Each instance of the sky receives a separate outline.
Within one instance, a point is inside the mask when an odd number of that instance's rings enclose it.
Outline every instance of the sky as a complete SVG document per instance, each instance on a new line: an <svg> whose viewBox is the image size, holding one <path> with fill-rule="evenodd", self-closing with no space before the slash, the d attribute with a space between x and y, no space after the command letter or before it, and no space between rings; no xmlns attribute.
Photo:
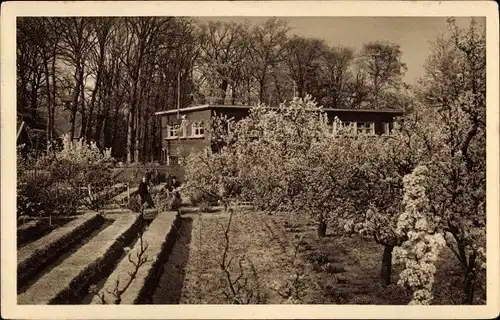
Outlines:
<svg viewBox="0 0 500 320"><path fill-rule="evenodd" d="M365 43L376 40L384 40L399 44L403 53L402 59L406 64L408 69L404 79L408 84L415 84L418 78L423 75L425 62L431 51L431 44L441 34L448 32L448 27L446 23L446 17L279 17L287 22L292 29L290 34L323 39L331 46L347 46L357 50ZM251 24L263 22L270 17L205 17L198 19L203 21L214 20L242 22L247 19ZM472 18L466 17L456 17L458 27L467 28ZM480 17L475 19L484 30L485 18Z"/></svg>

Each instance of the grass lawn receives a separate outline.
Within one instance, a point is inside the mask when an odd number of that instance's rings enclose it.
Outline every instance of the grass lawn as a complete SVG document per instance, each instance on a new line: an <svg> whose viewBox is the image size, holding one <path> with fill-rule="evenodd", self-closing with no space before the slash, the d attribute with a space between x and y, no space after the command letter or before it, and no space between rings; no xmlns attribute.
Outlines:
<svg viewBox="0 0 500 320"><path fill-rule="evenodd" d="M244 288L251 290L253 295L252 303L282 304L287 303L324 304L407 304L410 299L402 288L396 284L401 267L393 265L392 284L384 288L379 282L380 263L383 247L369 239L358 236L346 236L329 234L323 239L317 239L314 225L289 215L268 215L261 213L247 211L234 213L229 234L229 247L226 260L234 259L229 268L232 281L241 275L240 283L246 280ZM226 213L198 215L193 221L189 257L185 270L185 276L180 304L220 304L231 303L231 292L226 275L220 267L225 245L224 229L230 216ZM460 274L455 258L446 248L441 255L434 287L435 304L460 304L462 300ZM484 289L478 289L477 304L484 303ZM244 256L242 268L238 267L238 260ZM260 298L258 301L254 298L258 290ZM245 289L240 290L245 297ZM253 265L255 272L251 268L250 261Z"/></svg>

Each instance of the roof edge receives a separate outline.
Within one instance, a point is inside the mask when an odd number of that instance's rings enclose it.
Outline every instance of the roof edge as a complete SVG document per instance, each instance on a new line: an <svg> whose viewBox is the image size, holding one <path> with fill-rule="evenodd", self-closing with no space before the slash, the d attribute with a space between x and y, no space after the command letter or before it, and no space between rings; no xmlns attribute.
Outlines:
<svg viewBox="0 0 500 320"><path fill-rule="evenodd" d="M216 105L207 104L201 105L188 107L177 109L167 110L155 112L155 115L165 115L188 112L191 111L195 111L207 109L221 109L225 108L238 109L249 109L256 106L236 105ZM388 113L401 114L405 111L401 109L383 109L379 110L373 109L357 109L335 108L321 108L322 112L323 111L335 112L333 111L342 112L359 112L370 113L368 112L377 113ZM274 106L270 109L276 109Z"/></svg>

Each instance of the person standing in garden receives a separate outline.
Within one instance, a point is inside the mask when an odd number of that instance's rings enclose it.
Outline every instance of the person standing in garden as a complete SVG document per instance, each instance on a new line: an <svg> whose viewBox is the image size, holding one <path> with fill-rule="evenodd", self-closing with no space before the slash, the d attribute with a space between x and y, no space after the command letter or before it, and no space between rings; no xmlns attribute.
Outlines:
<svg viewBox="0 0 500 320"><path fill-rule="evenodd" d="M177 179L176 176L173 176L171 179L168 189L171 193L180 187L180 184Z"/></svg>
<svg viewBox="0 0 500 320"><path fill-rule="evenodd" d="M168 189L172 196L170 207L174 210L177 210L180 206L182 202L181 199L179 191L180 185L176 177L177 176L173 176L169 184Z"/></svg>
<svg viewBox="0 0 500 320"><path fill-rule="evenodd" d="M148 189L148 185L146 176L144 176L138 188L138 193L140 197L141 201L141 206L143 206L146 202L150 207L154 207L153 201Z"/></svg>

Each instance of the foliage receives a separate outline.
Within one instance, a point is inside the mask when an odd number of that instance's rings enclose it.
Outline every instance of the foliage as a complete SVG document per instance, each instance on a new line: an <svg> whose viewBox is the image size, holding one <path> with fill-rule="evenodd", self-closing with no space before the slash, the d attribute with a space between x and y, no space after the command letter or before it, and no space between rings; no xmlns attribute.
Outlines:
<svg viewBox="0 0 500 320"><path fill-rule="evenodd" d="M77 142L71 142L67 134L63 139L63 149L55 152L53 157L48 159L51 173L55 180L59 181L67 188L73 191L75 195L84 205L93 210L97 211L104 205L108 198L107 190L111 188L114 183L112 170L113 162L110 149L101 152L95 142L86 143L83 139Z"/></svg>
<svg viewBox="0 0 500 320"><path fill-rule="evenodd" d="M202 152L193 153L187 158L186 173L186 183L184 190L187 196L195 201L206 202L211 200L216 201L220 201L226 208L229 204L230 199L238 195L240 184L238 176L238 168L235 157L233 157L231 151L226 147L216 153L212 153L208 148Z"/></svg>
<svg viewBox="0 0 500 320"><path fill-rule="evenodd" d="M399 90L402 84L402 77L406 71L406 65L401 61L402 53L399 45L392 43L376 41L368 43L364 45L358 62L362 73L366 78L366 84L369 89L369 94L367 98L367 103L373 108L377 109L381 108L383 109L388 108L384 103L383 95L393 90Z"/></svg>
<svg viewBox="0 0 500 320"><path fill-rule="evenodd" d="M453 21L449 21L453 32L450 39L441 43L446 50L437 51L428 61L426 80L417 91L417 98L412 109L394 128L390 135L366 137L348 135L349 128L340 128L336 135L331 136L331 125L311 98L293 100L273 110L262 105L251 109L250 115L232 126L232 131L220 136L223 147L220 152L206 153L198 159L198 167L204 173L192 180L193 184L211 190L210 194L223 198L224 185L239 186L239 192L231 195L253 200L258 208L271 212L284 211L293 214L304 214L317 220L343 224L347 232L354 231L370 237L385 247L382 262L382 283L389 285L393 247L401 261L401 252L405 252L406 271L401 274L401 284L410 287L415 294L415 303L429 303L433 269L441 238L443 234L464 269L464 287L470 304L484 251L485 200L485 86L483 37L478 36L472 23L469 31L465 33L453 27ZM420 211L412 209L413 204L407 198L412 191L407 188L404 195L404 178L421 165L425 165L428 171L426 186L426 209L419 209L427 215L427 225L417 224L404 217L418 216ZM371 80L373 86L398 88L398 80L404 70L397 45L388 48L394 55L394 74ZM374 63L382 47L375 45L367 49L369 67ZM421 248L430 248L433 257L419 257ZM411 277L420 272L425 272L417 283ZM408 233L408 228L417 228L421 234ZM416 270L416 264L423 264L425 270ZM461 82L449 87L457 77ZM381 94L377 99L386 99ZM191 169L191 178L196 170Z"/></svg>
<svg viewBox="0 0 500 320"><path fill-rule="evenodd" d="M400 98L396 89L404 68L400 49L396 44L381 42L367 43L359 53L350 48L326 45L322 40L295 35L286 21L275 17L257 24L211 21L206 22L184 17L23 17L17 24L17 99L19 116L31 127L46 130L43 145L49 145L57 139L55 131L64 114L70 114L70 138L79 137L97 142L102 149L112 147L114 157L126 158L128 162L144 162L158 159L161 140L154 112L192 105L211 103L221 104L254 105L265 102L273 107L296 96L304 98L308 92L325 107L344 108L357 108L394 107L388 96ZM84 79L92 79L89 86ZM81 126L77 126L77 119L81 119ZM135 132L145 133L133 137Z"/></svg>
<svg viewBox="0 0 500 320"><path fill-rule="evenodd" d="M127 209L128 209L134 212L140 212L142 207L140 202L140 198L139 195L135 194L133 195L131 195L127 202Z"/></svg>
<svg viewBox="0 0 500 320"><path fill-rule="evenodd" d="M421 166L414 169L412 174L405 176L404 181L404 201L405 211L399 216L397 233L406 235L407 239L401 246L395 249L395 257L398 262L404 263L405 268L400 274L399 284L405 287L413 294L413 298L410 304L430 304L432 297L432 287L436 270L435 264L437 260L440 249L445 245L445 241L441 233L436 233L439 222L439 218L431 214L429 203L426 192L429 188L427 176L429 173L426 167Z"/></svg>
<svg viewBox="0 0 500 320"><path fill-rule="evenodd" d="M61 150L56 150L46 155L36 158L23 159L18 155L18 165L19 169L18 178L18 214L63 215L74 213L79 205L85 205L90 209L98 211L109 199L111 187L114 183L113 176L111 171L112 161L109 149L102 153L97 147L95 143L87 144L83 141L75 142L70 142L67 135L63 140L63 146Z"/></svg>
<svg viewBox="0 0 500 320"><path fill-rule="evenodd" d="M179 208L180 204L180 198L173 192L161 190L160 191L156 193L153 199L155 204L155 208L157 208L160 212L163 211L171 211L176 210Z"/></svg>
<svg viewBox="0 0 500 320"><path fill-rule="evenodd" d="M464 303L473 303L474 289L478 275L483 272L485 247L486 213L485 203L486 199L486 84L485 35L477 30L474 19L467 30L457 28L453 19L448 19L451 37L438 39L434 46L434 51L426 65L427 71L418 91L419 97L423 104L423 110L428 116L426 121L433 130L433 139L428 139L430 159L428 165L432 188L429 192L430 209L433 214L440 218L440 226L444 232L447 244L453 251L464 272Z"/></svg>

